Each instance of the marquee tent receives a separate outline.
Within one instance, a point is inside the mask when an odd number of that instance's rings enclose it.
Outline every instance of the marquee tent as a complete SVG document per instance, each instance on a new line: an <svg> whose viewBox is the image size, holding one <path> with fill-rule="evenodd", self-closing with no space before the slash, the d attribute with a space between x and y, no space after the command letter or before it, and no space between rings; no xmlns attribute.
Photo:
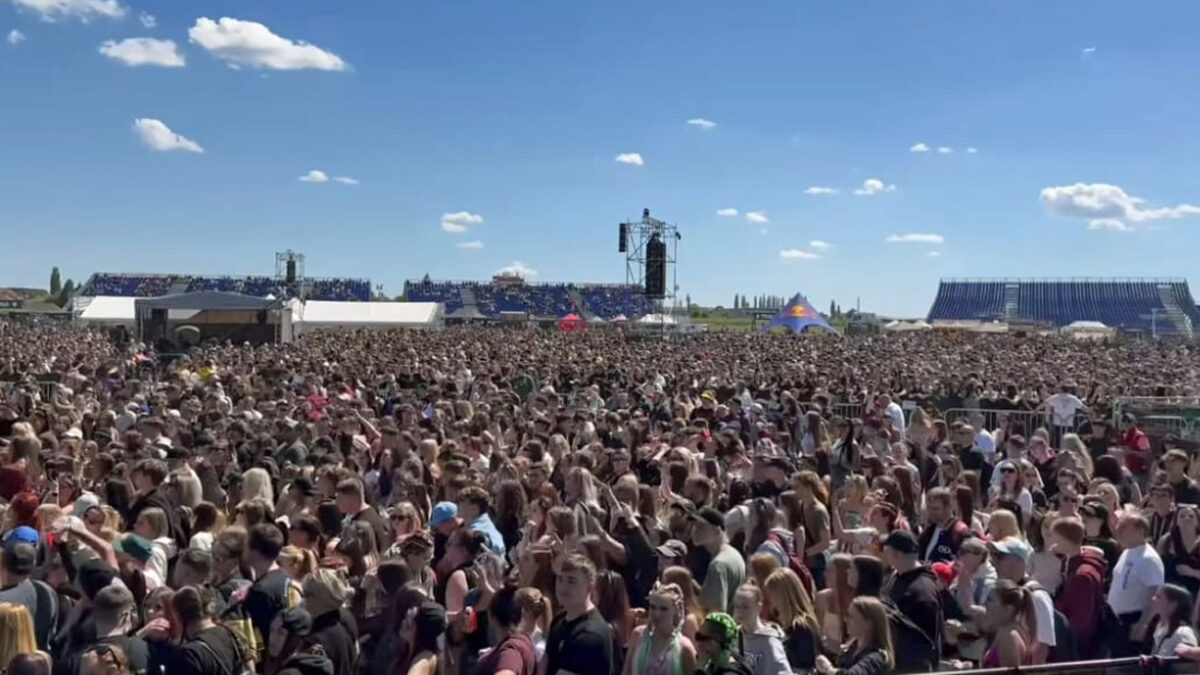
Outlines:
<svg viewBox="0 0 1200 675"><path fill-rule="evenodd" d="M763 326L761 330L765 332L777 327L783 327L794 333L799 333L814 328L819 328L833 333L838 334L822 315L815 310L798 292L791 300L773 319Z"/></svg>
<svg viewBox="0 0 1200 675"><path fill-rule="evenodd" d="M559 330L563 332L572 332L581 330L586 327L586 323L578 314L570 313L560 319L558 323Z"/></svg>

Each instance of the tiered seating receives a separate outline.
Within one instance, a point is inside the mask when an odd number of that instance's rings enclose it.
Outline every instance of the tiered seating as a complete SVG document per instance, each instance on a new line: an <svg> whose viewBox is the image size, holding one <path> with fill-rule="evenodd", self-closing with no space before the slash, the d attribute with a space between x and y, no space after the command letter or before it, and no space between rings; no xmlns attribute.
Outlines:
<svg viewBox="0 0 1200 675"><path fill-rule="evenodd" d="M187 275L148 275L96 273L86 283L79 294L88 296L156 297L184 289L184 292L213 291L230 292L263 297L268 295L281 296L287 291L278 279L262 276L231 277L227 276L214 277ZM317 300L344 301L369 301L371 297L371 285L367 279L338 279L310 280L307 298Z"/></svg>
<svg viewBox="0 0 1200 675"><path fill-rule="evenodd" d="M438 282L427 280L413 280L406 283L406 297L411 301L445 302L447 315L463 307L462 291L469 288L474 296L476 305L481 314L494 318L503 313L519 313L542 317L559 317L588 310L606 320L622 315L634 320L653 311L648 301L640 294L640 290L631 286L615 285L528 284L520 283ZM576 289L587 307L580 307L571 297Z"/></svg>
<svg viewBox="0 0 1200 675"><path fill-rule="evenodd" d="M939 290L929 314L929 321L940 320L971 320L982 321L1003 320L1005 313L1005 282L942 281L939 286Z"/></svg>
<svg viewBox="0 0 1200 675"><path fill-rule="evenodd" d="M1171 311L1178 309L1188 316L1196 327L1200 327L1200 315L1185 281L1148 279L1144 280L1118 280L942 281L928 320L1012 320L1063 327L1077 321L1098 321L1124 332L1156 332L1160 334L1178 332L1179 328L1171 317ZM1006 307L1006 288L1015 286L1015 302Z"/></svg>

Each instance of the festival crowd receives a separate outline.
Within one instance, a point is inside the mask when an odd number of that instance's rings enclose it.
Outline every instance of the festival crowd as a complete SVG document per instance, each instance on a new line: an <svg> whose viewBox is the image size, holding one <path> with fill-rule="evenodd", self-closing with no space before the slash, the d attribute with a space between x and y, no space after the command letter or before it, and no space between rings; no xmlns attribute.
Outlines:
<svg viewBox="0 0 1200 675"><path fill-rule="evenodd" d="M845 338L726 334L639 339L608 331L574 333L470 327L427 332L321 332L289 345L210 345L171 355L72 325L0 323L0 672L9 675L688 675L879 674L999 667L1139 655L1199 660L1196 593L1200 586L1200 464L1188 439L1147 434L1135 416L1113 413L1118 397L1157 394L1200 405L1200 349L1169 341L1078 342L1049 337L909 335Z"/></svg>

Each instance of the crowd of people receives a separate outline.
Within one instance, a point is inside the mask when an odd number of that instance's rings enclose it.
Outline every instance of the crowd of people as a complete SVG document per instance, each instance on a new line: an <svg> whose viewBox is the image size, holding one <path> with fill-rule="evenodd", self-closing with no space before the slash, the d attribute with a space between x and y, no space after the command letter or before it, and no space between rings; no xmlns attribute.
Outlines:
<svg viewBox="0 0 1200 675"><path fill-rule="evenodd" d="M743 675L908 673L1143 655L1199 660L1196 593L1200 586L1200 466L1189 438L1152 436L1112 407L1120 396L1170 396L1176 405L1200 407L1200 350L1188 343L1164 341L1075 342L1049 337L912 335L848 338L715 334L640 339L619 334L469 327L427 332L321 332L290 345L210 345L170 355L71 325L0 323L0 671L10 675L472 675ZM1044 411L1044 417L996 415L995 411ZM972 412L947 421L950 408Z"/></svg>

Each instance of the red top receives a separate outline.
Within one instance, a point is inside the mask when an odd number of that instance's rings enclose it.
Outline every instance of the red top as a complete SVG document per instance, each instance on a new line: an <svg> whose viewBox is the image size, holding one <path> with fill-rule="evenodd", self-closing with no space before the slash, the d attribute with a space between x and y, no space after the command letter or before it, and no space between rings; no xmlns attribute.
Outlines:
<svg viewBox="0 0 1200 675"><path fill-rule="evenodd" d="M1133 474L1141 474L1145 472L1151 463L1150 451L1151 449L1150 442L1146 434L1136 427L1131 427L1120 436L1120 444L1126 449L1126 466Z"/></svg>

